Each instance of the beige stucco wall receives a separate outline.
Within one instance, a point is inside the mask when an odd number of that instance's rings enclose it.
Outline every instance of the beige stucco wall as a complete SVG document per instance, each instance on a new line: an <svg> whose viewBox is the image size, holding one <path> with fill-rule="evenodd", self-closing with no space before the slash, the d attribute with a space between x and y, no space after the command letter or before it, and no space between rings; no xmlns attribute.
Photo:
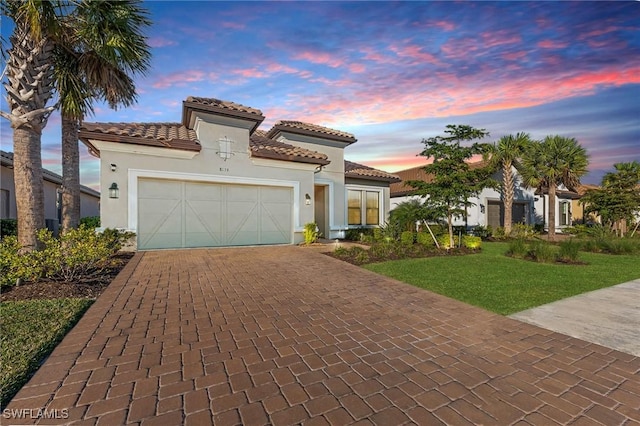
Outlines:
<svg viewBox="0 0 640 426"><path fill-rule="evenodd" d="M295 186L294 193L294 235L295 242L302 241L302 230L305 223L312 222L314 217L313 205L306 205L304 201L306 194L314 195L314 175L315 165L282 161L251 158L249 154L249 130L243 128L226 126L201 120L196 121L195 128L202 146L201 151L191 158L178 158L174 156L185 155L184 151L93 141L100 150L101 161L100 170L102 190L101 205L102 226L106 228L121 228L136 231L138 218L129 215L129 211L137 204L137 188L131 191L129 186L134 184L138 178L151 175L155 172L162 172L162 177L186 180L203 180L214 182L266 185ZM225 161L218 155L219 147L219 139L224 137L233 141L232 148L233 155ZM110 199L108 189L112 182L118 183L119 191L119 199ZM116 171L111 171L111 163L116 164Z"/></svg>

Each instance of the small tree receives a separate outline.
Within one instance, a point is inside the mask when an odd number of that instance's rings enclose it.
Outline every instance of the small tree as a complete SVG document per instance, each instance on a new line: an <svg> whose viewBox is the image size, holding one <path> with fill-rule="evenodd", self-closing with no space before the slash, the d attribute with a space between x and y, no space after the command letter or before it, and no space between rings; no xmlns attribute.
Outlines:
<svg viewBox="0 0 640 426"><path fill-rule="evenodd" d="M588 191L581 200L585 207L585 212L595 212L600 215L604 224L616 230L620 236L624 236L627 221L633 221L635 216L640 210L640 163L634 161L632 162L614 164L615 172L609 172L602 178L602 188Z"/></svg>
<svg viewBox="0 0 640 426"><path fill-rule="evenodd" d="M417 199L413 199L398 204L394 209L390 211L389 218L389 222L393 224L397 224L399 228L405 231L415 231L417 222L423 224L427 229L437 247L439 247L438 242L429 225L429 221L435 221L445 216L445 212L429 204L429 200L425 199L421 200Z"/></svg>
<svg viewBox="0 0 640 426"><path fill-rule="evenodd" d="M477 129L467 125L446 125L445 136L438 136L423 140L425 148L419 155L434 159L432 163L424 167L425 172L429 175L428 181L413 180L406 183L416 189L414 193L428 199L431 206L442 211L447 220L450 246L454 247L453 221L454 217L466 214L466 208L475 204L468 200L477 195L484 187L497 187L497 182L491 178L494 168L487 166L471 166L468 162L473 156L486 153L488 149L488 145L475 142L469 146L462 146L460 143L482 139L490 134L484 129Z"/></svg>

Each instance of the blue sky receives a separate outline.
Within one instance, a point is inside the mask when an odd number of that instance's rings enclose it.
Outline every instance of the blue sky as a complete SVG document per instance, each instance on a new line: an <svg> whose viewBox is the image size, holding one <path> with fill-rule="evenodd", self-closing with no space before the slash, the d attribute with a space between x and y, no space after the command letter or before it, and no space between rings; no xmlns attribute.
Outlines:
<svg viewBox="0 0 640 426"><path fill-rule="evenodd" d="M147 31L153 55L151 72L136 79L140 102L134 107L113 112L101 104L87 121L137 122L180 121L182 100L191 95L231 100L262 110L266 117L263 129L281 119L311 122L354 133L359 141L347 149L346 156L351 160L392 172L426 163L418 154L422 149L421 139L441 134L447 124L469 124L490 131L489 143L506 134L524 131L536 138L557 134L576 138L590 154L590 172L582 182L599 183L601 176L617 162L640 159L640 2L200 2L146 1L154 25ZM53 115L43 135L43 163L51 170L60 172L60 117ZM98 187L98 162L82 147L81 182ZM11 128L2 120L2 149L11 151Z"/></svg>

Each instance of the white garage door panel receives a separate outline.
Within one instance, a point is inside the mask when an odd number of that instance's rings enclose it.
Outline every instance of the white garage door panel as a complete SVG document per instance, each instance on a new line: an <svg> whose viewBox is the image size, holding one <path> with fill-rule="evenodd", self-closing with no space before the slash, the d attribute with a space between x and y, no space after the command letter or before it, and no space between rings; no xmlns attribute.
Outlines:
<svg viewBox="0 0 640 426"><path fill-rule="evenodd" d="M153 179L139 179L138 227L139 231L138 244L140 249L268 244L286 244L292 242L292 188L190 182Z"/></svg>

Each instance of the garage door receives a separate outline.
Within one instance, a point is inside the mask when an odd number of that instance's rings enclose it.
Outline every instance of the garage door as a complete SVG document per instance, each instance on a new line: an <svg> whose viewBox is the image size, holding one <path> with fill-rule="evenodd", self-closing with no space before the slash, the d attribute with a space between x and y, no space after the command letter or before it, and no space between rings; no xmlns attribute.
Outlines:
<svg viewBox="0 0 640 426"><path fill-rule="evenodd" d="M138 185L138 249L229 246L271 244L287 244L292 242L292 188L281 187L206 183L155 179L140 179Z"/></svg>

